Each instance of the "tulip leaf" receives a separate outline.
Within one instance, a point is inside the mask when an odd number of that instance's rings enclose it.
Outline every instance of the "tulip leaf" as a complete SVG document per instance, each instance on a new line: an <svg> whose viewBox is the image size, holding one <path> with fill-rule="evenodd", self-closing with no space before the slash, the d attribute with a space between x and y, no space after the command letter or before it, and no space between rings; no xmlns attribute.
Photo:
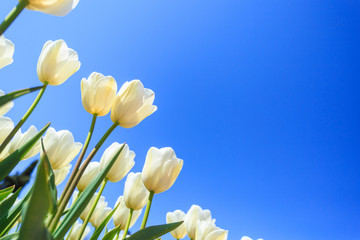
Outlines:
<svg viewBox="0 0 360 240"><path fill-rule="evenodd" d="M2 96L0 96L0 107L8 102L13 100L19 97L24 95L41 89L44 86L40 86L36 87L28 88L11 92Z"/></svg>
<svg viewBox="0 0 360 240"><path fill-rule="evenodd" d="M113 215L118 207L120 203L107 215L107 216L100 225L94 232L91 238L89 239L92 240L97 240L99 237L101 233L110 220Z"/></svg>
<svg viewBox="0 0 360 240"><path fill-rule="evenodd" d="M0 202L5 199L8 195L12 193L15 187L15 185L8 187L4 189L1 189L0 192Z"/></svg>
<svg viewBox="0 0 360 240"><path fill-rule="evenodd" d="M86 207L87 205L105 177L110 170L112 166L123 149L125 145L124 143L119 150L98 175L86 188L75 202L66 215L60 225L55 231L53 235L54 239L58 240L63 239L65 235L68 231L72 225L78 218Z"/></svg>
<svg viewBox="0 0 360 240"><path fill-rule="evenodd" d="M22 200L21 200L16 204L14 206L8 213L7 216L1 219L0 230L0 236L2 236L6 234L11 228L15 223L20 216L21 211L24 205L32 194L32 188L31 188Z"/></svg>
<svg viewBox="0 0 360 240"><path fill-rule="evenodd" d="M1 168L0 175L0 181L2 181L15 167L26 154L40 138L44 133L50 125L50 123L49 123L43 128L34 136L22 146L11 154L6 158L2 161L0 163L0 170Z"/></svg>
<svg viewBox="0 0 360 240"><path fill-rule="evenodd" d="M3 219L8 213L11 208L15 202L20 192L21 188L19 188L15 193L11 195L0 204L0 219Z"/></svg>
<svg viewBox="0 0 360 240"><path fill-rule="evenodd" d="M6 236L0 238L0 240L17 240L18 238L18 233L14 233L10 234Z"/></svg>
<svg viewBox="0 0 360 240"><path fill-rule="evenodd" d="M179 222L178 222L167 224L159 225L155 226L151 226L143 229L133 234L128 238L125 239L128 240L152 240L156 239L169 232L175 229L183 223L183 221Z"/></svg>
<svg viewBox="0 0 360 240"><path fill-rule="evenodd" d="M23 214L23 218L21 226L19 233L19 240L37 239L38 240L47 240L52 239L52 237L46 228L44 223L46 216L51 208L51 197L49 179L49 171L50 167L43 154L41 160L38 167L35 182L33 188L33 192L30 198L28 203L25 208Z"/></svg>
<svg viewBox="0 0 360 240"><path fill-rule="evenodd" d="M103 240L110 240L114 239L114 238L119 231L120 233L120 229L121 225L118 225L120 226L114 228L114 229L111 230L107 233L105 235L102 239Z"/></svg>

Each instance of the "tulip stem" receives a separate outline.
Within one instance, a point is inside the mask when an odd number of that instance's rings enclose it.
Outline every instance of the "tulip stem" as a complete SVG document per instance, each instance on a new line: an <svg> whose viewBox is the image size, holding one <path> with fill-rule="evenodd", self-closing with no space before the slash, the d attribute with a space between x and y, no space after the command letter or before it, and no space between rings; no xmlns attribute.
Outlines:
<svg viewBox="0 0 360 240"><path fill-rule="evenodd" d="M70 186L78 171L81 163L87 150L89 144L93 133L97 117L97 114L94 114L92 120L90 128L86 139L84 143L84 145L74 168L64 189L58 202L58 205L60 205L63 200L65 195L68 191Z"/></svg>
<svg viewBox="0 0 360 240"><path fill-rule="evenodd" d="M119 238L120 231L117 231L115 240L118 240Z"/></svg>
<svg viewBox="0 0 360 240"><path fill-rule="evenodd" d="M17 17L22 11L29 3L28 0L21 0L10 12L3 21L0 26L0 36L4 33L11 24Z"/></svg>
<svg viewBox="0 0 360 240"><path fill-rule="evenodd" d="M103 181L99 191L93 204L89 212L84 221L77 239L80 240L83 234L90 219L92 215L95 210L96 206L97 205L103 191L105 187L108 180L105 178Z"/></svg>
<svg viewBox="0 0 360 240"><path fill-rule="evenodd" d="M128 232L129 227L131 222L131 220L133 213L134 210L132 209L130 209L130 211L127 221L125 229L123 235L122 239L124 240L125 239Z"/></svg>
<svg viewBox="0 0 360 240"><path fill-rule="evenodd" d="M39 102L45 91L48 84L48 83L45 82L41 89L36 98L30 107L21 119L14 128L9 134L0 146L0 153L2 152L11 140L16 133L21 127L25 122L31 114Z"/></svg>
<svg viewBox="0 0 360 240"><path fill-rule="evenodd" d="M145 212L141 226L141 228L139 229L141 229L145 228L148 218L152 202L154 194L153 190L152 192L151 190L150 192L146 208Z"/></svg>
<svg viewBox="0 0 360 240"><path fill-rule="evenodd" d="M92 150L84 161L75 177L71 183L71 184L68 190L65 194L63 198L63 200L59 205L58 210L55 216L51 222L49 229L50 229L50 233L54 231L61 216L74 190L86 168L99 149L114 129L119 125L116 121L107 131Z"/></svg>
<svg viewBox="0 0 360 240"><path fill-rule="evenodd" d="M75 225L75 223L74 223L69 231L68 235L67 236L66 240L69 240L70 238L70 236L72 232ZM79 191L77 195L73 201L71 206L74 204L79 197L82 192L83 191Z"/></svg>

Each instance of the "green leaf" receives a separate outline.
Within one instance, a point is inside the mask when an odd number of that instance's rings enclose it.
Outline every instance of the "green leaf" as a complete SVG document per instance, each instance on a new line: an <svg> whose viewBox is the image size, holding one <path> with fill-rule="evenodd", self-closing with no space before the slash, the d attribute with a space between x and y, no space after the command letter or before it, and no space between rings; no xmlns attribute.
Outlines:
<svg viewBox="0 0 360 240"><path fill-rule="evenodd" d="M27 240L31 239L42 240L47 240L52 239L44 224L45 218L51 208L51 196L49 182L49 167L44 155L42 155L40 163L38 167L35 182L33 188L33 192L25 209L23 215L23 219L19 233L19 240Z"/></svg>
<svg viewBox="0 0 360 240"><path fill-rule="evenodd" d="M26 154L40 138L44 133L50 125L50 123L49 123L43 128L33 137L22 146L2 161L0 163L0 170L1 168L0 175L0 181L2 181L15 167Z"/></svg>
<svg viewBox="0 0 360 240"><path fill-rule="evenodd" d="M11 228L15 223L20 216L20 214L24 205L30 197L32 193L33 188L31 188L22 200L19 201L8 213L6 217L6 218L1 219L0 230L0 236L2 236L6 234Z"/></svg>
<svg viewBox="0 0 360 240"><path fill-rule="evenodd" d="M107 215L107 216L100 225L94 232L91 238L89 239L92 240L97 240L103 230L108 223L118 207L120 203Z"/></svg>
<svg viewBox="0 0 360 240"><path fill-rule="evenodd" d="M17 240L18 238L18 233L14 233L10 234L6 236L0 238L0 240Z"/></svg>
<svg viewBox="0 0 360 240"><path fill-rule="evenodd" d="M159 225L155 226L151 226L143 229L133 234L128 238L125 239L128 240L153 240L160 237L169 232L175 229L183 223L183 221L179 222L178 222L167 224Z"/></svg>
<svg viewBox="0 0 360 240"><path fill-rule="evenodd" d="M15 203L16 199L20 192L21 188L19 188L16 192L6 199L0 204L0 219L2 219L6 216L13 205Z"/></svg>
<svg viewBox="0 0 360 240"><path fill-rule="evenodd" d="M2 96L0 96L0 107L8 102L26 94L39 90L44 86L39 86L37 87L28 88L16 91L6 94Z"/></svg>
<svg viewBox="0 0 360 240"><path fill-rule="evenodd" d="M105 177L110 170L112 166L123 149L125 145L124 143L116 154L115 154L113 158L100 173L88 186L78 198L70 209L68 213L64 218L60 225L55 231L53 235L55 240L59 240L63 239L66 233L72 225L78 218L86 207L87 205Z"/></svg>
<svg viewBox="0 0 360 240"><path fill-rule="evenodd" d="M0 202L6 198L10 193L12 193L15 187L15 185L9 187L8 188L2 189L0 191Z"/></svg>
<svg viewBox="0 0 360 240"><path fill-rule="evenodd" d="M113 240L116 235L120 230L120 225L117 227L116 227L108 232L102 239L103 240Z"/></svg>

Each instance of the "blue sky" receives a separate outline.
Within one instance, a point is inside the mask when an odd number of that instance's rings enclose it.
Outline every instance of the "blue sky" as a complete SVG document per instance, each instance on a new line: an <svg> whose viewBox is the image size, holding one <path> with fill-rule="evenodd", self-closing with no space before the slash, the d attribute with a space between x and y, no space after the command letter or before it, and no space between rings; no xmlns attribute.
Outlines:
<svg viewBox="0 0 360 240"><path fill-rule="evenodd" d="M117 129L106 142L101 152L114 141L125 142L137 153L134 171L141 171L147 150L152 146L159 147L171 146L184 161L184 167L177 181L169 191L155 196L149 224L165 223L165 212L181 209L187 211L193 203L210 209L219 227L229 230L229 239L240 239L242 235L269 240L353 239L360 234L359 115L359 44L360 3L355 0L342 1L274 0L216 0L148 1L80 1L78 7L66 17L62 18L25 10L5 35L15 43L14 63L0 70L1 89L7 92L22 88L40 85L36 73L37 60L43 44L48 40L64 39L70 47L77 51L82 65L79 71L61 86L47 88L43 99L25 126L32 124L39 128L51 121L54 129L69 129L78 141L84 142L92 116L83 109L80 96L80 80L95 71L114 76L119 85L133 79L139 79L156 94L155 102L159 110L132 129ZM35 97L33 94L15 101L15 107L7 115L17 122ZM124 181L106 186L105 194L111 206L122 193ZM109 115L98 120L92 144L94 145L111 123ZM0 13L4 17L17 1L2 1ZM20 169L29 163L24 161Z"/></svg>

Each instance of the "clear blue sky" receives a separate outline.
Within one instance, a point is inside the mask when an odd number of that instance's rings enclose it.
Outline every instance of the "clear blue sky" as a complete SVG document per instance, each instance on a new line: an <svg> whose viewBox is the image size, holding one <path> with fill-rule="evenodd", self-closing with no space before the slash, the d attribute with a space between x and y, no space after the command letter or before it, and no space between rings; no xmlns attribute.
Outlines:
<svg viewBox="0 0 360 240"><path fill-rule="evenodd" d="M104 146L109 146L113 141L126 142L137 153L135 171L141 171L147 150L152 146L160 147L171 146L184 161L184 167L177 181L169 191L155 196L149 222L153 224L164 223L166 212L180 209L187 211L193 203L211 209L218 226L229 230L229 240L235 240L244 235L272 240L356 239L360 234L360 199L359 106L360 2L355 0L312 1L308 0L188 0L90 1L80 0L78 7L64 18L28 11L24 11L5 35L15 43L14 63L0 71L1 87L5 92L38 85L36 65L43 43L48 40L64 39L70 47L76 50L82 63L80 70L61 86L48 88L43 99L26 125L34 124L39 129L50 120L54 129L69 129L78 141L84 141L92 117L83 109L80 97L80 80L95 71L114 76L119 84L137 78L155 92L158 111L133 129L116 129ZM36 96L33 94L16 101L8 116L17 122ZM123 181L117 184L109 184L104 192L111 206L123 190ZM109 115L99 119L94 138L98 139L111 123ZM1 1L0 15L4 17L17 1Z"/></svg>

